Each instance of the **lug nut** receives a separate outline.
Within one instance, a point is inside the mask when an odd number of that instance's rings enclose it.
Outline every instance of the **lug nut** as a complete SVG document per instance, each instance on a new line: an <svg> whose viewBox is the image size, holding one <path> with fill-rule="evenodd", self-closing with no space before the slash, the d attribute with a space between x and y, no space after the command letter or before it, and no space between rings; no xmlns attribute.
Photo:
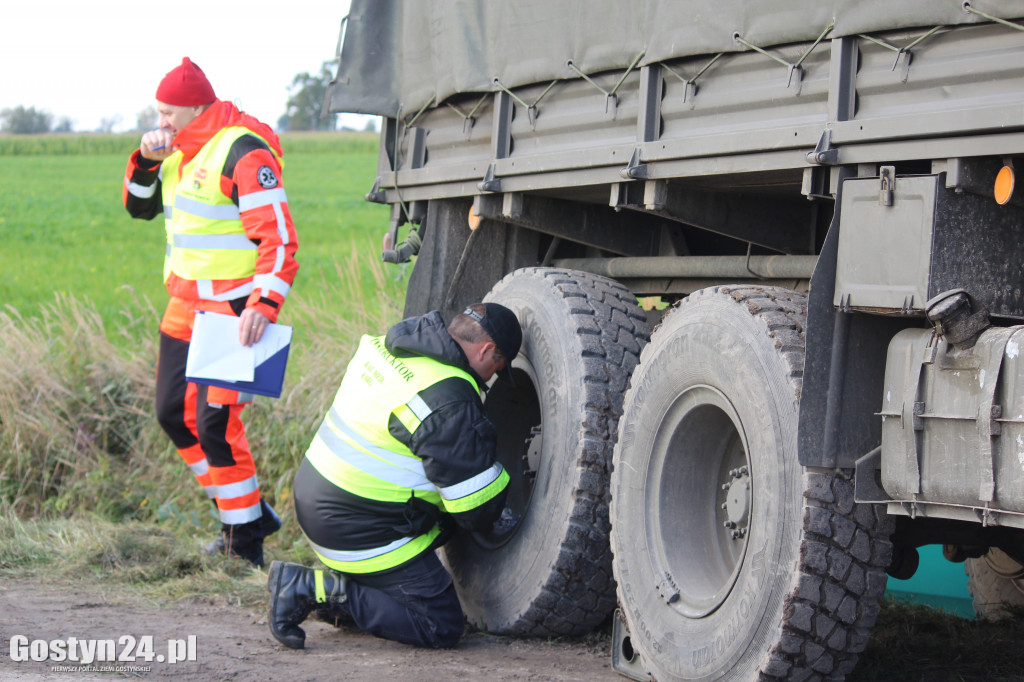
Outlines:
<svg viewBox="0 0 1024 682"><path fill-rule="evenodd" d="M735 528L736 525L734 521L728 520L723 523L725 528L730 529Z"/></svg>

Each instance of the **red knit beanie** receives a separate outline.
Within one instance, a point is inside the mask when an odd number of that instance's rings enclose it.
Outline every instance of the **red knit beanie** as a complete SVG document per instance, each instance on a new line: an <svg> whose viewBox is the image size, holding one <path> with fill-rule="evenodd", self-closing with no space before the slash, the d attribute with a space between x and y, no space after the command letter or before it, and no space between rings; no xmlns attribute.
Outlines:
<svg viewBox="0 0 1024 682"><path fill-rule="evenodd" d="M178 106L198 106L212 103L216 98L212 86L201 69L188 58L184 56L181 65L169 71L160 83L156 93L157 101L167 104Z"/></svg>

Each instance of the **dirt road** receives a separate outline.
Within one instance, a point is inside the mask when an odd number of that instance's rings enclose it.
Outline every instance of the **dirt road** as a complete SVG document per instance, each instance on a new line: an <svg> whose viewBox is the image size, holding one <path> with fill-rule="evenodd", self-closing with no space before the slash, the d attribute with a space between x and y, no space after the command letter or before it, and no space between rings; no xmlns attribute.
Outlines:
<svg viewBox="0 0 1024 682"><path fill-rule="evenodd" d="M589 638L585 644L511 639L471 632L454 650L421 650L311 620L306 622L307 648L298 652L283 648L270 636L263 609L225 603L223 599L157 604L121 595L108 585L77 588L6 579L0 586L0 680L108 680L121 678L242 681L299 680L430 682L436 680L488 680L579 681L624 680L610 668L610 643L604 638ZM112 640L114 654L135 653L135 661L96 661L83 666L90 640ZM189 658L189 636L195 636L195 660L167 663L169 653ZM74 652L79 661L53 660L49 654L54 645L59 652ZM138 655L146 653L146 637L152 639L151 662ZM42 656L45 647L47 660L30 660Z"/></svg>

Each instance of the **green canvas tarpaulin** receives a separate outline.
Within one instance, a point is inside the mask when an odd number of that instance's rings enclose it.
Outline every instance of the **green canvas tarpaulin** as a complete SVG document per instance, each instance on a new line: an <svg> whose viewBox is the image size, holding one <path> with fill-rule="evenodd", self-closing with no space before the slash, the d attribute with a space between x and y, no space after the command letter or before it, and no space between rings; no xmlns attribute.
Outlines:
<svg viewBox="0 0 1024 682"><path fill-rule="evenodd" d="M399 110L409 115L432 101L439 103L457 93L495 92L495 79L508 88L579 76L566 65L569 61L586 74L627 69L641 55L640 66L682 57L749 50L733 36L761 47L816 40L830 23L835 25L828 37L983 22L988 19L966 11L959 0L508 0L352 0L337 77L328 94L328 111L395 116ZM1005 19L1024 17L1024 0L972 0L972 9Z"/></svg>

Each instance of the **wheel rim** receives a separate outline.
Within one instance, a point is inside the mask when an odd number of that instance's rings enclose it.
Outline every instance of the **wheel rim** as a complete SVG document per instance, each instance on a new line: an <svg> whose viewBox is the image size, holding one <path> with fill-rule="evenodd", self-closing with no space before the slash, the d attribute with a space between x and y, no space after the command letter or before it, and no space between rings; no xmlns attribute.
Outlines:
<svg viewBox="0 0 1024 682"><path fill-rule="evenodd" d="M492 530L476 532L472 536L482 547L494 549L508 542L520 526L528 511L541 461L543 435L541 411L532 366L521 354L513 364L514 387L502 376L498 377L487 393L485 411L499 434L497 445L497 457L510 476L505 511Z"/></svg>
<svg viewBox="0 0 1024 682"><path fill-rule="evenodd" d="M708 386L695 386L686 390L674 400L661 421L654 439L647 489L652 492L647 505L648 548L658 548L650 554L657 574L662 579L657 588L663 600L688 617L697 618L711 614L726 600L739 575L751 530L751 511L754 499L747 445L735 409L722 393Z"/></svg>

